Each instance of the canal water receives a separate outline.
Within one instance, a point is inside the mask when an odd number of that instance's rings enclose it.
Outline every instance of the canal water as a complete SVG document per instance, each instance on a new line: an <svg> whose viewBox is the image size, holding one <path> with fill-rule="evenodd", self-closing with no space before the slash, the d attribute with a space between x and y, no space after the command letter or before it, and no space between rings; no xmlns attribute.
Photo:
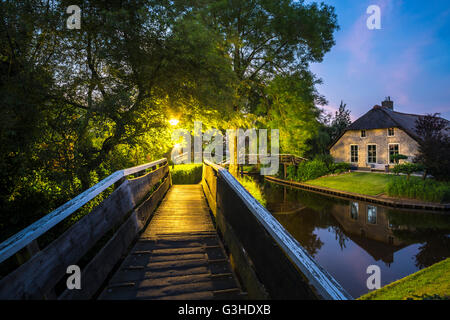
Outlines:
<svg viewBox="0 0 450 320"><path fill-rule="evenodd" d="M284 186L266 181L260 181L268 210L309 253L322 266L355 298L369 292L366 282L368 278L367 267L375 264L381 269L381 287L442 260L450 256L450 215L447 214L409 210L398 210L360 201L351 201Z"/></svg>

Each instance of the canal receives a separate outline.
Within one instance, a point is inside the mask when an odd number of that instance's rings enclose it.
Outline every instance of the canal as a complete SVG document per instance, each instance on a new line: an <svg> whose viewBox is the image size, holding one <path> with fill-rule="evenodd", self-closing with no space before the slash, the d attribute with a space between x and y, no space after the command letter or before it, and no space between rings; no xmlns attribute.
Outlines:
<svg viewBox="0 0 450 320"><path fill-rule="evenodd" d="M381 285L383 286L442 260L450 256L450 215L440 213L397 210L360 201L355 201L336 198L260 180L259 183L262 189L267 208L288 231L309 253L312 257L340 282L343 287L355 298L368 292L366 281L370 275L366 272L369 265L378 265L381 270Z"/></svg>

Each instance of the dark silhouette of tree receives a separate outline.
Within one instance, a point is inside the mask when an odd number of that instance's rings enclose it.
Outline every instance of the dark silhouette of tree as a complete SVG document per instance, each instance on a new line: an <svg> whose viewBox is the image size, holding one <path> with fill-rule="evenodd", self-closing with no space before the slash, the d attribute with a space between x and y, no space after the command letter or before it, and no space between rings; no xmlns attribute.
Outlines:
<svg viewBox="0 0 450 320"><path fill-rule="evenodd" d="M450 179L450 132L449 121L440 117L438 113L421 116L416 122L416 131L419 137L419 142L418 154L415 161L422 164L425 168L426 172L424 176L428 173L432 175L438 180L449 181Z"/></svg>
<svg viewBox="0 0 450 320"><path fill-rule="evenodd" d="M350 110L346 109L346 105L342 100L339 107L339 109L335 113L334 119L332 120L331 125L330 132L332 142L333 141L338 138L351 123L350 112Z"/></svg>

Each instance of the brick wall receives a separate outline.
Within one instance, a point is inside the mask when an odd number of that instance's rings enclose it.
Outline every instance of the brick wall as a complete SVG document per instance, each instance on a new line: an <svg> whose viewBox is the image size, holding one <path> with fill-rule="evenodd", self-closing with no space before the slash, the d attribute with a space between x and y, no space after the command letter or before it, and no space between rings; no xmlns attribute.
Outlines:
<svg viewBox="0 0 450 320"><path fill-rule="evenodd" d="M350 162L350 145L354 144L359 146L358 153L358 163L353 163L359 167L370 167L367 161L367 145L372 144L376 144L377 158L377 164L389 164L389 151L388 147L390 143L399 143L399 153L409 157L408 161L411 161L413 157L417 154L418 146L417 142L399 128L395 128L393 137L388 136L388 129L376 129L366 130L366 137L361 137L361 130L349 130L333 145L330 151L336 162Z"/></svg>

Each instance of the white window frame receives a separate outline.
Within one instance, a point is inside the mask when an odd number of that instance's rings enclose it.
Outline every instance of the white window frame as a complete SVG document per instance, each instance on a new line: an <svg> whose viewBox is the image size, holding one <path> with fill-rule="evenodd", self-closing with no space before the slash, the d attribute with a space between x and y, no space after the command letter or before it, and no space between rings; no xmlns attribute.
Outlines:
<svg viewBox="0 0 450 320"><path fill-rule="evenodd" d="M348 162L353 163L358 163L359 161L359 145L357 144L350 144L350 161ZM352 161L352 146L356 146L357 147L357 151L356 155L357 161L355 162L356 161Z"/></svg>
<svg viewBox="0 0 450 320"><path fill-rule="evenodd" d="M400 143L388 143L388 148L387 152L388 158L387 160L389 165L394 164L396 164L395 160L394 162L389 161L391 160L390 157L390 145L398 145L398 154L400 154Z"/></svg>
<svg viewBox="0 0 450 320"><path fill-rule="evenodd" d="M387 136L390 137L394 137L395 135L395 127L390 127L392 128L387 128ZM389 134L389 130L392 129L393 130L393 134L391 135Z"/></svg>
<svg viewBox="0 0 450 320"><path fill-rule="evenodd" d="M377 145L378 144L370 143L366 145L367 157L366 159L368 164L377 164L378 156L378 150ZM370 162L369 159L369 146L375 146L375 162Z"/></svg>

